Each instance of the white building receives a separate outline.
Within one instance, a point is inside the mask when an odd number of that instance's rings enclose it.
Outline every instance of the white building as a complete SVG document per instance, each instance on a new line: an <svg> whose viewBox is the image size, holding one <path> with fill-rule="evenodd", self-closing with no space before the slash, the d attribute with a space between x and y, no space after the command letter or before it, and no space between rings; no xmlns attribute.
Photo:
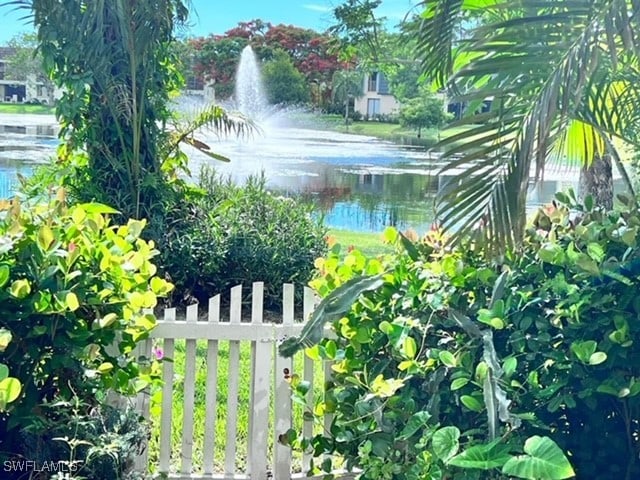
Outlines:
<svg viewBox="0 0 640 480"><path fill-rule="evenodd" d="M28 75L26 80L16 80L8 77L6 73L7 60L15 53L15 49L8 47L0 47L0 102L21 103L35 101L46 104L52 103L55 98L59 98L61 93L56 89L48 88L46 84L37 80L35 75Z"/></svg>
<svg viewBox="0 0 640 480"><path fill-rule="evenodd" d="M366 118L371 119L381 115L397 114L400 108L400 104L390 92L388 81L381 72L372 72L364 75L364 96L355 99L354 110L359 112Z"/></svg>

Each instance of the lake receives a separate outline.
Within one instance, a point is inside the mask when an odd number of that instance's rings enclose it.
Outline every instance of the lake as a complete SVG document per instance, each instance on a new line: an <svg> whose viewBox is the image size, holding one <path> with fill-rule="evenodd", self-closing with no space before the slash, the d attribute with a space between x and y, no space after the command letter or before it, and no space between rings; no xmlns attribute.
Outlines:
<svg viewBox="0 0 640 480"><path fill-rule="evenodd" d="M437 156L418 146L403 146L370 137L288 126L265 125L263 134L241 141L235 139L219 140L213 135L205 132L199 137L209 142L213 150L230 158L231 163L223 163L213 160L194 149L185 148L190 158L190 169L196 177L202 165L212 165L222 174L240 182L249 176L264 173L269 187L285 194L297 193L313 199L324 215L328 227L373 232L380 231L391 225L403 230L410 227L420 232L426 231L432 222L435 196L445 180L436 174L442 166ZM35 165L46 162L53 156L57 145L55 120L52 116L32 115L0 115L0 196L7 197L15 187L17 174L29 175ZM529 204L531 209L551 199L556 191L576 184L575 171L549 169L545 175L545 181L529 191Z"/></svg>

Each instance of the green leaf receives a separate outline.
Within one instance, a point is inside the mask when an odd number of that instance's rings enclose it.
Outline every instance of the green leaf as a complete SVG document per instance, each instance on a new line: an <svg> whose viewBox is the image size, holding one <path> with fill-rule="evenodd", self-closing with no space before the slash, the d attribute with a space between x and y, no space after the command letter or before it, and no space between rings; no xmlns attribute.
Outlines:
<svg viewBox="0 0 640 480"><path fill-rule="evenodd" d="M403 346L403 352L406 357L410 359L414 359L416 357L417 351L417 345L415 341L412 337L409 336L405 338Z"/></svg>
<svg viewBox="0 0 640 480"><path fill-rule="evenodd" d="M1 363L0 364L0 381L6 379L9 375L9 369L5 364Z"/></svg>
<svg viewBox="0 0 640 480"><path fill-rule="evenodd" d="M367 291L375 290L384 284L383 274L370 277L354 277L333 291L318 304L310 319L305 325L299 337L286 339L279 347L280 354L285 357L291 357L302 348L309 347L321 340L325 324L343 316L352 306L361 294Z"/></svg>
<svg viewBox="0 0 640 480"><path fill-rule="evenodd" d="M0 411L6 409L6 405L16 400L20 394L21 390L21 384L19 380L15 378L11 377L7 377L0 381Z"/></svg>
<svg viewBox="0 0 640 480"><path fill-rule="evenodd" d="M83 203L85 204L80 204L75 207L80 208L86 212L90 214L119 214L119 211L109 206L103 204L97 203Z"/></svg>
<svg viewBox="0 0 640 480"><path fill-rule="evenodd" d="M100 328L106 328L113 324L118 318L118 316L114 313L109 313L103 317L98 320L98 324Z"/></svg>
<svg viewBox="0 0 640 480"><path fill-rule="evenodd" d="M37 237L37 243L40 248L45 251L49 249L54 240L54 235L51 229L46 225L42 225L39 230Z"/></svg>
<svg viewBox="0 0 640 480"><path fill-rule="evenodd" d="M68 309L72 312L78 309L79 307L79 302L77 297L75 293L71 292L68 292L65 297L65 301Z"/></svg>
<svg viewBox="0 0 640 480"><path fill-rule="evenodd" d="M501 439L498 439L486 445L475 445L465 450L448 461L446 464L460 468L471 469L490 470L496 468L501 467L512 457L509 453L510 447L499 443Z"/></svg>
<svg viewBox="0 0 640 480"><path fill-rule="evenodd" d="M31 291L31 287L29 281L25 279L21 279L13 282L9 288L9 293L14 297L19 299L23 299L28 296Z"/></svg>
<svg viewBox="0 0 640 480"><path fill-rule="evenodd" d="M2 264L4 265L0 265L0 288L4 287L7 283L9 279L10 275L10 269L8 265Z"/></svg>
<svg viewBox="0 0 640 480"><path fill-rule="evenodd" d="M0 328L0 352L4 352L11 341L12 339L12 333L8 330L4 328Z"/></svg>
<svg viewBox="0 0 640 480"><path fill-rule="evenodd" d="M585 364L589 364L591 356L594 354L597 348L597 342L590 340L589 341L577 342L573 342L570 347L571 350L581 362Z"/></svg>
<svg viewBox="0 0 640 480"><path fill-rule="evenodd" d="M482 403L476 398L469 395L463 395L460 399L464 406L465 406L470 410L477 412L482 412L484 407Z"/></svg>
<svg viewBox="0 0 640 480"><path fill-rule="evenodd" d="M524 448L525 455L516 456L507 461L503 467L502 472L503 474L531 480L561 480L573 477L575 473L566 456L553 440L547 437L533 436L528 439L525 443Z"/></svg>
<svg viewBox="0 0 640 480"><path fill-rule="evenodd" d="M510 377L514 374L517 368L518 363L517 358L513 357L504 358L503 367L505 377L509 378Z"/></svg>
<svg viewBox="0 0 640 480"><path fill-rule="evenodd" d="M398 231L393 227L386 227L382 234L383 239L386 243L393 244L395 243L398 237Z"/></svg>
<svg viewBox="0 0 640 480"><path fill-rule="evenodd" d="M538 253L538 257L544 262L556 265L562 265L565 260L565 256L564 251L560 245L553 243L546 243L539 249Z"/></svg>
<svg viewBox="0 0 640 480"><path fill-rule="evenodd" d="M419 430L425 426L431 417L429 413L425 411L420 411L413 414L403 429L399 434L398 439L403 440L407 440L412 436Z"/></svg>
<svg viewBox="0 0 640 480"><path fill-rule="evenodd" d="M451 368L456 367L457 363L455 357L451 352L445 350L441 351L440 351L439 355L438 355L441 362L446 366Z"/></svg>
<svg viewBox="0 0 640 480"><path fill-rule="evenodd" d="M462 388L468 384L470 380L467 378L462 377L464 378L458 378L452 381L451 383L451 387L450 387L452 391L458 390Z"/></svg>
<svg viewBox="0 0 640 480"><path fill-rule="evenodd" d="M603 352L599 351L600 352L594 352L589 358L589 362L588 360L589 365L598 365L606 361L607 357L607 354Z"/></svg>
<svg viewBox="0 0 640 480"><path fill-rule="evenodd" d="M433 451L436 456L445 463L457 453L459 448L459 444L460 432L458 428L453 426L448 426L438 430L433 434L432 441Z"/></svg>

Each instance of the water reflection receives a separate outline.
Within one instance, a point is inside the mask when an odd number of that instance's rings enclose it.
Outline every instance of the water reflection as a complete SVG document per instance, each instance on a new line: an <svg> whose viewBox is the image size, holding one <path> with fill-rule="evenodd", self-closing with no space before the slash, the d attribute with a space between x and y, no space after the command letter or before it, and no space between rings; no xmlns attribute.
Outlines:
<svg viewBox="0 0 640 480"><path fill-rule="evenodd" d="M428 153L423 146L401 146L369 137L306 129L288 127L268 129L265 134L247 141L219 141L211 135L208 139L215 151L232 159L232 163L224 164L216 162L194 150L188 150L191 171L196 174L203 165L214 166L220 174L231 177L240 183L250 175L264 173L269 187L284 194L297 194L313 200L330 227L366 231L380 231L390 224L403 230L411 227L420 232L426 231L433 221L435 197L450 179L436 174L443 165L438 157ZM0 114L0 197L10 196L17 182L16 173L29 176L34 165L49 160L54 153L57 144L55 127L51 124L8 124ZM529 210L552 199L556 191L572 186L577 188L575 174L552 170L546 173L547 179L530 190L528 197Z"/></svg>

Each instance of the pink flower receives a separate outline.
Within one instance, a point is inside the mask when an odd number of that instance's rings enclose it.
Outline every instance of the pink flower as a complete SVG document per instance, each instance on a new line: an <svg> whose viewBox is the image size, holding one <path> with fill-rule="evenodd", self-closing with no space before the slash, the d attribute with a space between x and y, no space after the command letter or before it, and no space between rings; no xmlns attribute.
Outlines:
<svg viewBox="0 0 640 480"><path fill-rule="evenodd" d="M164 355L164 353L161 347L155 346L154 346L152 350L152 354L154 355L155 359L159 361L163 359Z"/></svg>

